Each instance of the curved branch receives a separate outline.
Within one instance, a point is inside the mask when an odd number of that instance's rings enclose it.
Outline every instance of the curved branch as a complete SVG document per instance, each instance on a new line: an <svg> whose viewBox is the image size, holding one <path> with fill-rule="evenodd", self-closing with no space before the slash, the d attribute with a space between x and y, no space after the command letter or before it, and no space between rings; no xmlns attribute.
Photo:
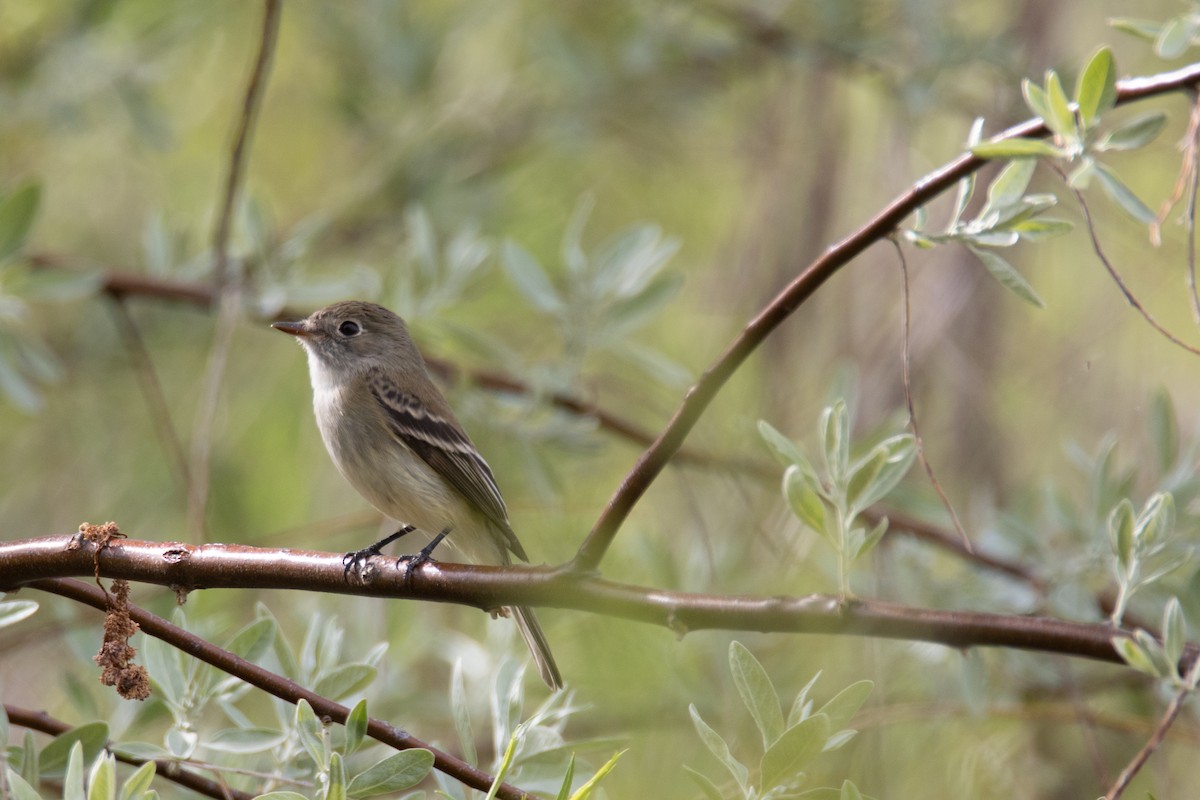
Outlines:
<svg viewBox="0 0 1200 800"><path fill-rule="evenodd" d="M757 347L831 276L872 245L890 235L904 218L988 162L968 152L919 180L861 228L823 252L749 322L689 390L665 428L625 476L570 565L573 570L585 572L596 569L630 511L659 474L724 384ZM1173 72L1118 83L1118 105L1195 86L1200 80L1200 63ZM1030 120L1012 127L997 136L994 140L1047 135L1048 131L1040 120Z"/></svg>
<svg viewBox="0 0 1200 800"><path fill-rule="evenodd" d="M1054 618L921 608L870 600L858 600L843 604L828 595L786 596L718 595L671 591L620 583L546 567L490 567L433 562L410 571L405 560L376 558L364 583L346 582L341 554L223 544L201 545L126 540L114 541L102 549L78 537L60 536L0 543L0 589L30 585L41 589L43 580L68 576L100 576L170 586L180 591L202 588L286 589L455 603L487 610L514 605L565 608L613 616L667 627L679 634L707 629L852 635L932 642L958 648L977 646L1008 647L1123 663L1111 640L1131 633L1105 624L1073 622ZM1190 663L1200 651L1191 646L1182 661Z"/></svg>
<svg viewBox="0 0 1200 800"><path fill-rule="evenodd" d="M300 685L210 643L169 622L138 607L129 605L130 616L147 634L158 638L187 653L274 696L294 704L304 698L320 717L327 717L343 725L351 709L313 692ZM367 734L378 741L400 750L418 748L429 750L434 755L434 768L479 791L488 791L493 781L492 776L386 722L372 718L368 721ZM74 580L59 578L43 578L25 583L29 587L66 597L104 611L108 608L106 595L100 588ZM94 545L86 544L74 552L91 552L102 564L108 560L105 555L124 548L124 543L109 545L96 554ZM503 783L496 796L512 800L519 800L527 796L523 791ZM204 549L224 549L219 544ZM102 567L99 574L104 575L106 571ZM92 574L88 568L83 574Z"/></svg>
<svg viewBox="0 0 1200 800"><path fill-rule="evenodd" d="M164 759L155 760L156 774L203 795L221 800L252 800L254 794L232 788L184 769L176 762ZM15 706L6 703L3 707L11 723L54 736L57 736L71 729L70 725L49 715L43 711L36 711ZM135 766L142 766L147 760L113 752L114 757L123 763ZM106 746L112 752L112 743Z"/></svg>

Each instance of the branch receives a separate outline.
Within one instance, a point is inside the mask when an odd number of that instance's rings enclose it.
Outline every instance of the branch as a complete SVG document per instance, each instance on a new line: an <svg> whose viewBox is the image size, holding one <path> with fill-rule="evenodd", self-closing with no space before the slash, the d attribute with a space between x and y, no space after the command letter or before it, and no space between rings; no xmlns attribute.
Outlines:
<svg viewBox="0 0 1200 800"><path fill-rule="evenodd" d="M857 231L828 249L805 269L751 320L693 385L662 432L627 473L572 562L573 569L584 572L596 569L631 510L662 470L719 391L750 354L832 275L875 243L890 235L904 218L988 162L966 152L944 166L922 178ZM1118 84L1118 105L1191 87L1200 82L1200 63L1148 78L1124 80ZM1040 120L1031 120L1009 128L995 139L1048 135L1048 131Z"/></svg>
<svg viewBox="0 0 1200 800"><path fill-rule="evenodd" d="M184 769L177 762L165 759L154 760L157 774L199 793L220 800L252 800L254 794L232 788ZM72 728L68 724L52 717L44 711L35 711L10 705L6 703L3 707L11 723L56 737ZM148 760L129 756L113 750L114 745L110 743L105 746L118 761L135 766L142 766Z"/></svg>
<svg viewBox="0 0 1200 800"><path fill-rule="evenodd" d="M80 537L59 536L0 542L0 590L29 585L41 588L41 580L69 576L99 576L169 586L183 593L198 588L287 589L453 603L489 610L505 606L538 606L580 610L667 627L678 634L707 629L851 635L932 642L960 649L975 646L1006 647L1053 653L1123 664L1112 644L1113 638L1131 634L1106 624L1073 622L1054 618L921 608L871 600L857 600L843 604L828 595L786 596L720 595L671 591L614 582L547 567L491 567L433 562L410 571L405 560L374 559L365 583L347 582L341 554L223 544L196 545L128 540L114 541L102 549ZM1200 651L1191 646L1182 660L1190 664Z"/></svg>
<svg viewBox="0 0 1200 800"><path fill-rule="evenodd" d="M210 643L169 622L131 604L129 610L131 618L149 635L156 637L187 653L276 697L294 704L304 698L319 716L344 724L350 709L313 692L300 685ZM367 734L376 740L399 750L418 748L429 750L433 755L436 769L475 789L488 791L493 781L492 776L386 722L372 718L368 721ZM100 588L72 580L53 578L44 578L26 582L32 588L56 594L107 611L107 596ZM104 554L125 548L124 543L108 545L97 553L95 544L84 544L76 552L89 552L102 563L108 560ZM520 800L528 795L511 785L503 784L495 796L512 800ZM240 565L243 572L254 572L258 566L254 559ZM178 549L164 551L159 545L160 557L169 552L179 553ZM218 545L203 549L224 549ZM93 574L89 568L83 574Z"/></svg>

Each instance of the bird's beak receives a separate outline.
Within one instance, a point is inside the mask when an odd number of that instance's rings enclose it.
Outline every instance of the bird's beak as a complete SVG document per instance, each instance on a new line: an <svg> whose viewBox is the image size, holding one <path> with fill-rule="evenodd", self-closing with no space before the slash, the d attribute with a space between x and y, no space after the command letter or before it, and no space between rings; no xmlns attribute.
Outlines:
<svg viewBox="0 0 1200 800"><path fill-rule="evenodd" d="M304 321L298 321L296 322L276 322L272 323L271 327L294 336L303 337L307 337L311 335L311 331L305 326Z"/></svg>

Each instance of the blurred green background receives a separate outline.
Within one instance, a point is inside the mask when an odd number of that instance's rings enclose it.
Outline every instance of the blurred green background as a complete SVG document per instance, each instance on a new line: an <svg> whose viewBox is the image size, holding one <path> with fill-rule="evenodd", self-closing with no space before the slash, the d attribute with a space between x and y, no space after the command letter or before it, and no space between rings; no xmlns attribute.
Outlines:
<svg viewBox="0 0 1200 800"><path fill-rule="evenodd" d="M466 368L502 369L535 389L531 396L501 395L456 382L450 397L497 474L516 528L536 563L569 559L640 449L540 400L540 393L566 390L656 432L694 379L758 309L827 246L850 232L923 174L959 154L973 117L984 116L988 135L1027 117L1019 82L1057 68L1069 85L1096 46L1111 44L1122 75L1152 74L1180 65L1105 24L1112 14L1164 19L1187 10L1177 2L857 2L290 2L286 3L230 249L250 286L216 409L207 513L202 533L189 524L184 479L154 423L112 298L82 289L5 314L8 331L46 343L60 374L48 383L21 369L19 398L0 403L0 514L6 539L70 533L83 521L116 520L130 537L344 551L375 540L381 525L328 461L312 420L306 365L294 343L266 326L273 315L351 297L376 299L407 315L426 352ZM698 797L679 762L723 780L688 719L689 702L738 747L753 748L754 731L729 679L727 645L737 637L761 658L787 702L820 669L819 698L863 677L877 682L858 739L814 765L805 788L853 780L873 797L1096 797L1148 734L1155 698L1127 670L1003 652L961 654L902 642L702 632L687 636L579 613L545 610L542 621L579 706L566 738L623 737L630 749L606 784L610 797ZM1161 387L1173 397L1185 438L1196 428L1197 360L1152 331L1123 301L1080 230L1007 254L1047 303L1038 311L1004 291L962 247L911 252L913 390L928 454L977 545L1020 558L1062 587L1050 609L1095 618L1083 595L1106 585L1103 526L1080 533L1049 511L1046 496L1086 510L1093 497L1069 445L1093 454L1111 433L1136 506L1155 485L1147 424L1151 399ZM126 2L11 2L0 5L0 193L37 181L43 201L24 253L89 276L119 271L204 283L231 135L258 40L260 4ZM738 373L687 441L699 451L771 461L754 428L759 418L810 444L822 406L852 385L859 433L901 425L899 272L891 248L876 246L830 281ZM832 558L788 513L775 482L728 470L671 468L643 498L602 567L611 579L689 591L803 594L833 590ZM193 625L219 642L253 618L253 601L265 603L297 641L314 613L341 623L345 659L390 641L371 709L427 740L453 744L446 688L455 658L479 698L501 653L522 653L508 626L468 609L316 595L220 591L193 593L185 608ZM0 697L77 722L106 717L151 740L167 719L151 702L135 709L93 684L97 614L40 595L41 613L0 635ZM1026 613L1048 600L921 544L899 539L858 569L855 590L899 602ZM191 451L216 315L186 304L132 295L123 301L147 348L185 454ZM1194 340L1185 289L1186 229L1170 216L1159 248L1098 190L1088 192L1106 249L1135 293L1168 328ZM1113 113L1118 120L1152 108L1169 112L1168 130L1150 147L1110 162L1153 209L1172 193L1189 100L1178 94ZM595 266L622 235L644 247L654 295L617 309L569 266L578 250ZM1183 719L1144 780L1167 798L1195 783L1195 720ZM564 320L512 279L522 251L539 264L573 309ZM945 523L928 486L914 469L899 502ZM1122 725L1083 725L1073 713L1079 693ZM169 615L173 594L135 586L133 601ZM1196 612L1190 571L1172 589ZM1155 620L1164 595L1148 594L1140 610ZM21 259L4 268L13 282L30 278ZM1043 170L1034 186L1067 196ZM1067 198L1055 215L1079 220ZM1195 511L1180 502L1181 528Z"/></svg>

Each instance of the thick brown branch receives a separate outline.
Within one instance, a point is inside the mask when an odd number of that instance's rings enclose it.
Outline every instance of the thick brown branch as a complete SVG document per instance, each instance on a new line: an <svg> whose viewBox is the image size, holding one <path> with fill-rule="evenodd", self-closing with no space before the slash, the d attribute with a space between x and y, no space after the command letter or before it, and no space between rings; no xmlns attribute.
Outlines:
<svg viewBox="0 0 1200 800"><path fill-rule="evenodd" d="M981 168L987 161L966 152L953 161L922 178L854 233L829 248L805 269L751 320L693 385L662 432L625 476L574 559L573 568L585 572L595 570L630 511L662 470L724 384L771 332L796 311L827 279L875 243L890 235L907 216L956 184L962 178ZM1176 71L1118 83L1118 104L1194 87L1200 80L1200 64L1194 64ZM1014 126L995 138L999 139L1047 135L1048 131L1040 120L1033 120Z"/></svg>
<svg viewBox="0 0 1200 800"><path fill-rule="evenodd" d="M189 654L274 696L294 704L305 699L319 716L344 724L350 709L313 692L300 685L214 645L136 606L129 606L130 615L146 634L156 637ZM436 769L478 790L488 791L493 777L446 752L439 750L386 722L371 718L368 723L367 734L376 740L399 750L421 748L432 752ZM30 587L69 598L104 611L107 607L106 595L98 588L78 581L60 578L46 578L27 582ZM526 793L505 783L496 796L516 800L526 797ZM88 544L76 551L91 551L95 546ZM111 553L115 545L109 545L100 553ZM205 550L224 549L219 545L209 545Z"/></svg>
<svg viewBox="0 0 1200 800"><path fill-rule="evenodd" d="M252 800L253 794L232 788L184 769L177 762L161 759L155 760L156 774L204 795L221 800ZM71 726L64 722L52 717L43 711L35 711L5 704L4 709L11 723L54 736L57 736L69 730ZM114 753L116 760L134 766L140 766L147 761L119 753ZM110 751L113 745L109 743Z"/></svg>
<svg viewBox="0 0 1200 800"><path fill-rule="evenodd" d="M934 642L957 648L976 646L1010 647L1122 663L1111 638L1128 634L1104 624L1077 623L1053 618L918 608L865 599L842 605L833 596L781 596L715 595L670 591L618 583L545 567L494 567L430 563L408 574L406 566L385 558L372 561L373 574L365 584L346 582L341 554L215 544L200 546L130 540L112 542L99 553L92 544L67 536L0 542L0 589L14 589L47 578L99 575L181 588L235 588L290 589L456 603L488 610L513 605L570 608L668 627L678 633L708 629L853 635ZM1195 649L1189 649L1185 662L1195 658Z"/></svg>

